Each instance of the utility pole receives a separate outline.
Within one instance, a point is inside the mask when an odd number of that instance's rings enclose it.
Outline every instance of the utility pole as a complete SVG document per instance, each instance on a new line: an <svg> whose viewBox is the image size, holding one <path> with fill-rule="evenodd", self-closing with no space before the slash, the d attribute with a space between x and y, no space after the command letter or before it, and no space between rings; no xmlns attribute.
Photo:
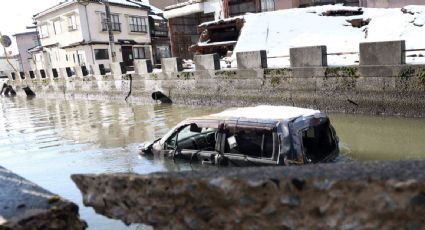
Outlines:
<svg viewBox="0 0 425 230"><path fill-rule="evenodd" d="M102 0L102 1L105 6L106 17L106 21L109 37L109 43L111 51L112 62L114 63L117 62L116 54L115 49L115 45L114 36L112 30L112 26L111 13L110 9L109 2L108 0Z"/></svg>

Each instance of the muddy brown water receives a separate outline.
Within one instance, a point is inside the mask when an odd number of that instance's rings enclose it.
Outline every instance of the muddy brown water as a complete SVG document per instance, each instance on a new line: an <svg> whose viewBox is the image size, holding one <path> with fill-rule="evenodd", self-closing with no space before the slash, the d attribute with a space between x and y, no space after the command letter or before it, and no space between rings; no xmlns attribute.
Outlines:
<svg viewBox="0 0 425 230"><path fill-rule="evenodd" d="M78 190L71 180L70 175L76 173L95 173L134 172L144 174L163 171L191 170L191 165L182 163L176 164L171 161L149 159L139 156L137 148L139 143L160 137L179 122L190 116L204 115L221 111L226 108L178 106L174 105L129 105L124 103L88 101L73 101L45 99L6 98L0 97L0 164L47 189L79 204L81 217L87 221L90 229L149 229L149 227L141 225L126 226L120 222L95 214L93 210L82 205L82 199ZM336 114L330 114L331 120L336 129L341 141L342 156L339 161L399 160L412 159L425 159L425 119Z"/></svg>

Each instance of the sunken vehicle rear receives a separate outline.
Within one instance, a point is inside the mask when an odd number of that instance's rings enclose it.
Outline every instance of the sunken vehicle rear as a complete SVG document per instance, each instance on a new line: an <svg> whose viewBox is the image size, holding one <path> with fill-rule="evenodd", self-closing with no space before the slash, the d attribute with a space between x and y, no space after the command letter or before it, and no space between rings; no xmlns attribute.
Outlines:
<svg viewBox="0 0 425 230"><path fill-rule="evenodd" d="M326 114L316 110L283 106L258 106L256 107L238 108L207 116L187 119L179 124L159 140L141 145L142 155L159 154L175 159L183 159L191 162L200 162L204 164L223 166L227 165L236 166L292 165L329 162L335 160L339 153L339 140Z"/></svg>

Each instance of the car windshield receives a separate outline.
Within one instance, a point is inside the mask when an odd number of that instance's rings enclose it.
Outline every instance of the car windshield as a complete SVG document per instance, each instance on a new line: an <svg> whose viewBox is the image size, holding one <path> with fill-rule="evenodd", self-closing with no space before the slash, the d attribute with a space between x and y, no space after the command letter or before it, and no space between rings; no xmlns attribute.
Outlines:
<svg viewBox="0 0 425 230"><path fill-rule="evenodd" d="M207 150L211 151L215 149L216 141L216 135L217 129L211 128L199 128L196 124L192 124L184 127L179 131L173 134L165 143L167 148L175 148L178 143L178 148L189 150ZM178 139L176 144L176 137Z"/></svg>

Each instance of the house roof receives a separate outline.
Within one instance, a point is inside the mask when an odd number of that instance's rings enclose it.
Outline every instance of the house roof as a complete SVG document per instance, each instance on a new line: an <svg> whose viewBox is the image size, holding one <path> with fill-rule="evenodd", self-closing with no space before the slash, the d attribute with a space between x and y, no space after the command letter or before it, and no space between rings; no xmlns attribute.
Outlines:
<svg viewBox="0 0 425 230"><path fill-rule="evenodd" d="M151 9L150 5L145 2L141 0L128 0L130 1L124 0L108 0L109 4L113 6L122 6L134 8L142 8L147 10ZM64 7L78 2L78 0L66 0L62 2L34 15L33 17L36 18L40 17L46 14L62 8ZM103 1L99 0L84 0L85 2L94 3L99 3Z"/></svg>
<svg viewBox="0 0 425 230"><path fill-rule="evenodd" d="M37 34L37 32L35 31L26 31L28 32L23 32L14 34L12 35L16 37L17 36L24 35Z"/></svg>

